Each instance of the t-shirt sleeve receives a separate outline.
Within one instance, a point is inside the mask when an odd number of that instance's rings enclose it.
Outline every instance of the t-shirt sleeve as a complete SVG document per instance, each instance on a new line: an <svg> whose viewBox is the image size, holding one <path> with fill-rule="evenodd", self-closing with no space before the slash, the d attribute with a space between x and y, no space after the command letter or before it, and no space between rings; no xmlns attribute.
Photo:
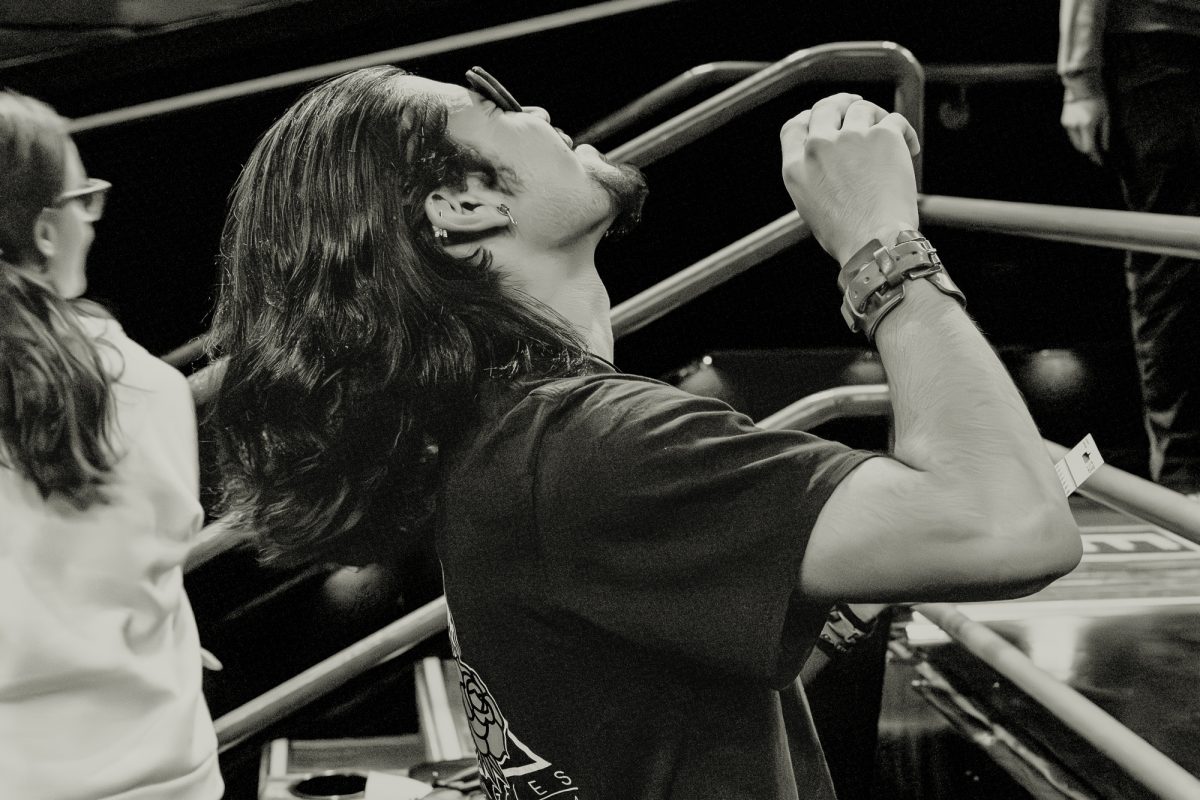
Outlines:
<svg viewBox="0 0 1200 800"><path fill-rule="evenodd" d="M800 566L810 534L820 510L840 480L871 454L796 431L764 431L720 401L698 397L656 382L607 377L583 382L563 391L542 390L532 424L538 432L534 478L534 511L546 574L547 601L588 624L649 647L781 687L792 679L806 659L829 605L808 600L798 591Z"/></svg>

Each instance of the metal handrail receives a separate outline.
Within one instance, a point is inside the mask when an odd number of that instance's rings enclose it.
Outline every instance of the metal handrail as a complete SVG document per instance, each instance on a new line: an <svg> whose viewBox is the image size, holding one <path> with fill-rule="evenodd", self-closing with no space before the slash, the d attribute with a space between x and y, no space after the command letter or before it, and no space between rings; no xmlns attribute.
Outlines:
<svg viewBox="0 0 1200 800"><path fill-rule="evenodd" d="M593 143L621 132L673 103L680 101L712 85L729 85L765 68L771 64L765 61L721 61L698 65L677 76L593 124L580 133L572 137L576 143Z"/></svg>
<svg viewBox="0 0 1200 800"><path fill-rule="evenodd" d="M619 304L612 309L610 318L614 337L619 338L643 327L758 264L811 236L810 228L794 213L777 220L740 239Z"/></svg>
<svg viewBox="0 0 1200 800"><path fill-rule="evenodd" d="M1106 464L1095 471L1087 481L1077 489L1081 495L1118 511L1130 514L1200 544L1200 505L1177 492ZM1068 453L1068 448L1055 442L1046 441L1046 447L1056 461Z"/></svg>
<svg viewBox="0 0 1200 800"><path fill-rule="evenodd" d="M1065 206L925 195L918 200L922 224L939 225L961 229L1000 233L1104 247L1170 255L1193 259L1200 258L1200 217L1185 216Z"/></svg>
<svg viewBox="0 0 1200 800"><path fill-rule="evenodd" d="M1200 544L1200 505L1173 491L1119 469L1109 464L1103 464L1076 490L1082 495L1119 511L1138 517ZM759 426L805 430L827 421L848 417L881 416L891 412L890 393L887 384L866 384L835 387L799 400L761 421ZM1047 440L1045 445L1051 457L1057 460L1066 454L1068 448Z"/></svg>
<svg viewBox="0 0 1200 800"><path fill-rule="evenodd" d="M862 384L836 387L809 395L793 403L758 422L759 427L774 429L808 430L821 424L838 419L886 416L891 413L890 391L887 384Z"/></svg>
<svg viewBox="0 0 1200 800"><path fill-rule="evenodd" d="M1119 249L1138 249L1200 257L1200 219L1176 216L922 195L918 200L922 217L927 223L1020 234L1033 227L1032 234ZM794 211L614 307L611 316L613 335L619 338L641 328L811 235L809 229ZM1104 504L1117 507L1191 538L1200 536L1200 528L1192 521L1189 533L1160 522L1156 508L1170 506L1176 519L1200 513L1195 504L1183 505L1170 491L1123 473L1126 477L1118 478L1119 496L1091 496L1109 483L1109 479L1092 480L1082 493ZM213 395L223 373L224 363L218 360L188 377L196 405L204 405ZM207 541L208 557L239 543L234 537L228 536Z"/></svg>
<svg viewBox="0 0 1200 800"><path fill-rule="evenodd" d="M662 84L641 97L598 121L572 138L578 143L592 143L611 137L669 106L713 85L725 85L736 82L770 65L768 61L719 61L699 65ZM938 83L965 86L984 84L1058 81L1054 64L1024 63L977 63L973 64L924 64L926 85Z"/></svg>
<svg viewBox="0 0 1200 800"><path fill-rule="evenodd" d="M1057 83L1059 79L1054 64L1046 63L1003 62L998 63L946 64L925 64L926 83L951 84L960 86L985 84L1053 82Z"/></svg>
<svg viewBox="0 0 1200 800"><path fill-rule="evenodd" d="M188 382L193 398L194 403L198 408L207 404L216 392L227 369L227 361L223 357L210 363L187 377Z"/></svg>
<svg viewBox="0 0 1200 800"><path fill-rule="evenodd" d="M284 717L341 686L371 668L400 655L447 628L447 605L443 595L328 658L219 718L214 722L221 753L264 730Z"/></svg>
<svg viewBox="0 0 1200 800"><path fill-rule="evenodd" d="M804 81L827 79L872 80L890 77L896 81L894 109L905 116L921 138L924 101L924 78L921 65L906 48L892 42L874 41L824 44L797 51L705 101L678 115L610 152L609 159L619 162L645 166L715 130L745 112L762 104ZM920 176L920 156L915 163Z"/></svg>
<svg viewBox="0 0 1200 800"><path fill-rule="evenodd" d="M1146 787L1165 800L1197 800L1200 796L1200 781L1186 770L1072 688L1040 669L1020 650L984 625L969 619L952 605L936 603L914 606L918 611L979 659L1010 681Z"/></svg>
<svg viewBox="0 0 1200 800"><path fill-rule="evenodd" d="M913 608L1040 704L1152 791L1167 800L1197 800L1200 796L1200 781L1135 733L1067 685L1039 669L1024 653L981 623L969 619L950 604L920 604ZM1132 513L1200 544L1200 506L1176 493L1105 464L1098 469L1078 491L1082 494L1124 512ZM891 412L890 393L887 384L841 386L804 397L758 423L765 428L807 429L834 419L886 415ZM1047 440L1045 444L1053 459L1062 458L1069 449Z"/></svg>
<svg viewBox="0 0 1200 800"><path fill-rule="evenodd" d="M935 225L1067 241L1115 249L1162 253L1200 259L1200 218L1170 215L928 195L919 195L918 204L923 227ZM811 231L796 212L791 212L689 267L615 306L611 316L614 335L624 335L639 329L811 235Z"/></svg>
<svg viewBox="0 0 1200 800"><path fill-rule="evenodd" d="M207 344L207 336L202 334L190 340L160 357L162 361L180 370L204 355Z"/></svg>
<svg viewBox="0 0 1200 800"><path fill-rule="evenodd" d="M77 118L68 124L69 132L76 133L120 124L320 80L359 68L402 62L533 34L676 2L681 0L610 0L595 4L373 53L235 83Z"/></svg>
<svg viewBox="0 0 1200 800"><path fill-rule="evenodd" d="M920 195L918 201L922 223L1067 241L1115 249L1171 254L1200 259L1200 218L1169 215L927 195ZM615 306L610 314L614 337L621 337L639 329L812 235L809 228L796 212L791 212ZM214 363L188 377L197 406L207 402L219 381L219 366Z"/></svg>
<svg viewBox="0 0 1200 800"><path fill-rule="evenodd" d="M202 567L223 553L247 543L249 539L245 534L228 528L220 519L202 529L195 542L189 549L182 567L185 574Z"/></svg>

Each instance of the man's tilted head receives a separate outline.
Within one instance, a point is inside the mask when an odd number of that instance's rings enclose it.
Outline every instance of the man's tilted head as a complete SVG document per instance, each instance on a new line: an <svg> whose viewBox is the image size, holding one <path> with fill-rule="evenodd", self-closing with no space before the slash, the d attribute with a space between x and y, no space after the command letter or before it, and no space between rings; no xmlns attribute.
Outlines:
<svg viewBox="0 0 1200 800"><path fill-rule="evenodd" d="M591 331L559 297L578 297L577 286L594 277L594 248L612 224L626 225L638 215L645 191L640 172L606 163L590 146L574 150L541 108L505 113L472 89L413 77L394 67L354 71L322 84L302 97L260 138L232 192L220 252L222 278L210 341L212 354L228 356L228 369L215 403L229 521L263 532L269 554L295 560L348 549L365 559L360 533L368 534L370 550L391 546L419 527L429 513L436 448L453 438L473 409L479 383L495 375L568 374L582 368ZM594 307L607 311L607 298L600 287Z"/></svg>

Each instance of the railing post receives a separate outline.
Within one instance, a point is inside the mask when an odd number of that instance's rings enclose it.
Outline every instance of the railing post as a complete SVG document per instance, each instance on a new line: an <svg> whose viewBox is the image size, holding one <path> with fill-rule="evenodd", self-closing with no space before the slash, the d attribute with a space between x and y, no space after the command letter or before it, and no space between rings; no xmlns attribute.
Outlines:
<svg viewBox="0 0 1200 800"><path fill-rule="evenodd" d="M745 112L770 100L802 82L834 79L860 81L891 77L896 82L895 109L909 120L920 138L923 133L924 101L924 74L920 64L906 48L892 42L874 41L823 44L794 53L608 153L611 160L645 166L720 127ZM921 162L919 155L914 164L920 186Z"/></svg>

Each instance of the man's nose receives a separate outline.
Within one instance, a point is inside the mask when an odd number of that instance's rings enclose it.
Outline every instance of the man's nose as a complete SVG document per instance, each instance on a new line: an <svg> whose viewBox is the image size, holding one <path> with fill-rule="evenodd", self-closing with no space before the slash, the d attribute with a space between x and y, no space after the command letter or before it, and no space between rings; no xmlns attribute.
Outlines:
<svg viewBox="0 0 1200 800"><path fill-rule="evenodd" d="M532 114L540 118L545 122L550 123L550 115L544 108L535 106L522 106L522 110L526 113Z"/></svg>

